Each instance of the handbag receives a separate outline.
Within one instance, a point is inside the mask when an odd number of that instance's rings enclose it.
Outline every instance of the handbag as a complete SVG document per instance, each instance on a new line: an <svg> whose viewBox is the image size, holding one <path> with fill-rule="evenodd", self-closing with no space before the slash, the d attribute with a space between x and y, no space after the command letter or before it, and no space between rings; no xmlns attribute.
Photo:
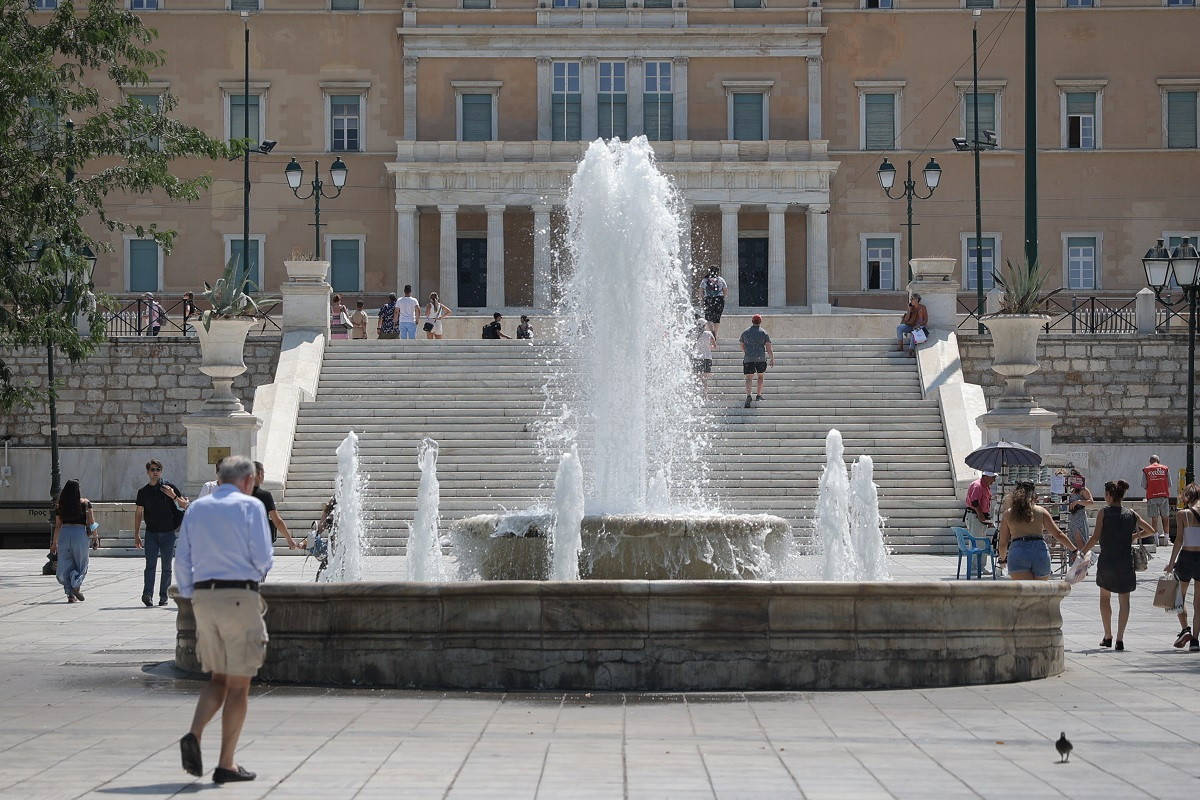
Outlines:
<svg viewBox="0 0 1200 800"><path fill-rule="evenodd" d="M1079 583L1087 574L1089 569L1093 563L1093 557L1089 554L1087 557L1078 557L1068 570L1065 576L1065 580L1072 585Z"/></svg>
<svg viewBox="0 0 1200 800"><path fill-rule="evenodd" d="M1183 603L1177 603L1180 586L1180 582L1174 575L1166 574L1158 578L1152 605L1170 612L1177 610Z"/></svg>
<svg viewBox="0 0 1200 800"><path fill-rule="evenodd" d="M927 334L924 328L918 327L912 331L912 341L916 344L926 343L927 339Z"/></svg>
<svg viewBox="0 0 1200 800"><path fill-rule="evenodd" d="M427 332L433 331L434 327L434 322L425 322L423 326L423 330Z"/></svg>
<svg viewBox="0 0 1200 800"><path fill-rule="evenodd" d="M1132 554L1133 562L1135 571L1147 571L1149 562L1149 553L1144 544L1139 544L1133 549Z"/></svg>

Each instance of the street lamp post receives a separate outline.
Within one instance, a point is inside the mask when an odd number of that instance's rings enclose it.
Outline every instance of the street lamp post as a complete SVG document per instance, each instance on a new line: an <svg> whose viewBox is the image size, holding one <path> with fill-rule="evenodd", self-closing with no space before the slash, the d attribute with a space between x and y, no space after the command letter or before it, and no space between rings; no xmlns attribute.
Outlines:
<svg viewBox="0 0 1200 800"><path fill-rule="evenodd" d="M249 89L250 67L250 50L249 13L243 10L240 15L244 25L244 56L243 133L247 145L243 158L243 185L244 205L243 216L242 261L237 274L237 285L239 289L243 286L243 277L249 275L250 265L250 198L251 190L250 167L250 149L248 145L250 136ZM260 284L263 276L259 274Z"/></svg>
<svg viewBox="0 0 1200 800"><path fill-rule="evenodd" d="M907 259L909 266L909 277L911 281L911 263L913 256L913 217L912 202L914 198L921 200L930 198L940 183L941 169L934 158L930 159L923 171L925 184L929 191L926 195L918 194L912 176L912 160L907 160L907 175L903 185L903 193L897 197L890 194L895 181L896 169L885 157L877 172L878 179L887 196L891 199L905 199L907 203Z"/></svg>
<svg viewBox="0 0 1200 800"><path fill-rule="evenodd" d="M303 176L303 169L294 156L284 170L289 186L297 198L301 200L313 198L315 215L314 228L315 244L314 255L319 261L321 252L320 241L320 198L333 199L339 196L346 180L348 169L339 156L329 168L330 177L337 191L331 195L324 194L323 183L320 177L319 162L314 162L314 175L309 193L302 196L299 191Z"/></svg>
<svg viewBox="0 0 1200 800"><path fill-rule="evenodd" d="M1195 364L1197 304L1200 293L1200 254L1187 237L1181 244L1169 253L1162 239L1158 239L1156 246L1150 249L1142 260L1148 284L1159 301L1172 308L1186 304L1189 310L1187 424L1186 429L1186 483L1195 482L1194 458L1195 436L1194 426L1195 408ZM1182 297L1176 300L1163 296L1162 292L1170 286L1173 277L1182 291Z"/></svg>

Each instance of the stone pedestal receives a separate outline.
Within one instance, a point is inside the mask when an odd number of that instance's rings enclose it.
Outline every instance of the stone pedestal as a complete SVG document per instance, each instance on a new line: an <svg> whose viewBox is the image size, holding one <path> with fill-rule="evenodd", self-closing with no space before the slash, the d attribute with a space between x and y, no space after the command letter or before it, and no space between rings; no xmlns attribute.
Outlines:
<svg viewBox="0 0 1200 800"><path fill-rule="evenodd" d="M958 285L951 280L957 259L945 257L911 258L910 265L913 276L907 288L910 293L920 294L928 311L929 327L944 330L954 330L956 325Z"/></svg>
<svg viewBox="0 0 1200 800"><path fill-rule="evenodd" d="M291 331L317 331L323 333L327 342L330 336L330 301L332 289L327 279L330 265L328 261L284 261L289 279L282 284L283 316L281 327L284 333Z"/></svg>
<svg viewBox="0 0 1200 800"><path fill-rule="evenodd" d="M184 490L190 498L195 498L204 482L213 479L214 469L209 458L210 448L229 448L229 455L241 455L253 459L257 458L256 445L257 434L262 423L254 414L243 411L225 414L207 413L206 409L198 413L184 416L181 421L187 431L186 484Z"/></svg>
<svg viewBox="0 0 1200 800"><path fill-rule="evenodd" d="M1051 452L1053 440L1053 428L1060 416L1056 413L1036 406L1031 408L1019 409L998 408L980 416L976 420L981 432L983 442L988 443L1003 440L1023 444L1041 454Z"/></svg>
<svg viewBox="0 0 1200 800"><path fill-rule="evenodd" d="M1057 414L1040 407L1026 388L1026 378L1040 367L1037 358L1037 342L1042 326L1050 318L1044 315L1001 314L985 317L983 321L991 334L993 345L992 370L1004 377L1006 384L1003 394L996 400L993 410L977 418L984 443L1000 440L1011 441L1026 445L1041 454L1049 453L1052 445L1052 430L1059 418Z"/></svg>

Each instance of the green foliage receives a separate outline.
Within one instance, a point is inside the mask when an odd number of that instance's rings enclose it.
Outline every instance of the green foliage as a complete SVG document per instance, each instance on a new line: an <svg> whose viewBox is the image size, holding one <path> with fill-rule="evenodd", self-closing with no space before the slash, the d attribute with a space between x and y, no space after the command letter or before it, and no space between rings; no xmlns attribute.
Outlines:
<svg viewBox="0 0 1200 800"><path fill-rule="evenodd" d="M1044 313L1044 306L1047 300L1062 290L1061 288L1043 294L1043 288L1049 277L1049 271L1042 269L1039 263L1029 265L1008 260L1004 276L997 272L993 272L994 282L1003 292L1000 303L999 314L1037 314Z"/></svg>
<svg viewBox="0 0 1200 800"><path fill-rule="evenodd" d="M177 102L168 94L161 95L157 110L131 96L121 100L120 86L135 92L164 61L164 52L150 48L156 34L119 0L89 0L85 3L62 0L54 11L32 11L30 0L0 0L0 162L4 169L0 189L0 408L7 410L39 400L42 394L21 383L2 354L8 350L51 343L72 362L83 360L104 337L103 324L90 288L87 262L79 255L88 246L104 260L103 248L88 231L117 230L154 238L169 252L175 233L124 221L104 208L107 199L151 194L162 202L197 200L212 182L208 173L179 178L170 171L177 158L224 158L231 147L169 117ZM74 319L81 314L91 319L91 335L79 336ZM39 253L30 245L45 242Z"/></svg>
<svg viewBox="0 0 1200 800"><path fill-rule="evenodd" d="M210 329L212 317L223 318L241 316L256 317L260 315L258 304L250 295L249 290L254 285L247 274L240 274L238 256L233 256L227 263L222 276L211 286L204 281L205 290L200 295L213 306L201 314L201 321L206 331ZM259 302L276 300L279 298L259 298Z"/></svg>

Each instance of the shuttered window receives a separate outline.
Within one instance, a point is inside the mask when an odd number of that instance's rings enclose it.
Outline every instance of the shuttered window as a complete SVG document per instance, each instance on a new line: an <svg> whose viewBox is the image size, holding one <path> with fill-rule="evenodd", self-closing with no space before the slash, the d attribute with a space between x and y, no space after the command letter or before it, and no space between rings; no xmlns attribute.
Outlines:
<svg viewBox="0 0 1200 800"><path fill-rule="evenodd" d="M977 8L986 9L994 8L995 6L994 0L966 0L965 7L971 9Z"/></svg>
<svg viewBox="0 0 1200 800"><path fill-rule="evenodd" d="M996 242L995 237L983 237L982 253L983 289L988 292L994 287L995 254ZM978 270L977 259L980 251L976 246L976 237L969 237L966 241L966 260L963 266L966 277L966 288L971 291L976 290L978 283Z"/></svg>
<svg viewBox="0 0 1200 800"><path fill-rule="evenodd" d="M733 131L734 140L751 141L762 141L764 137L763 105L764 97L763 93L734 93L732 97Z"/></svg>
<svg viewBox="0 0 1200 800"><path fill-rule="evenodd" d="M733 7L736 8L760 8L762 4L761 0L734 0Z"/></svg>
<svg viewBox="0 0 1200 800"><path fill-rule="evenodd" d="M864 96L864 108L865 148L869 150L889 150L895 147L896 134L895 127L895 110L896 96L892 93L869 93Z"/></svg>
<svg viewBox="0 0 1200 800"><path fill-rule="evenodd" d="M354 292L361 291L360 268L360 241L356 239L331 239L329 248L330 266L330 280L333 291L338 292Z"/></svg>
<svg viewBox="0 0 1200 800"><path fill-rule="evenodd" d="M625 61L600 61L599 66L598 120L600 137L607 139L615 138L627 139L627 82Z"/></svg>
<svg viewBox="0 0 1200 800"><path fill-rule="evenodd" d="M159 246L157 242L151 239L135 239L129 241L129 261L128 265L129 281L128 292L156 292L160 290L159 281Z"/></svg>
<svg viewBox="0 0 1200 800"><path fill-rule="evenodd" d="M462 108L462 141L491 141L493 127L492 112L493 94L462 94L461 98Z"/></svg>
<svg viewBox="0 0 1200 800"><path fill-rule="evenodd" d="M260 10L260 5L259 0L230 0L230 6L231 10L240 11L255 11Z"/></svg>
<svg viewBox="0 0 1200 800"><path fill-rule="evenodd" d="M644 7L647 9L668 9L672 7L672 3L671 0L645 0Z"/></svg>
<svg viewBox="0 0 1200 800"><path fill-rule="evenodd" d="M986 141L984 131L990 130L998 132L996 121L996 94L989 92L980 92L978 96L979 122L978 128L980 141ZM971 92L964 95L965 111L965 126L964 136L969 141L975 141L974 96Z"/></svg>
<svg viewBox="0 0 1200 800"><path fill-rule="evenodd" d="M1172 91L1166 93L1167 103L1167 148L1197 148L1197 91Z"/></svg>
<svg viewBox="0 0 1200 800"><path fill-rule="evenodd" d="M1068 149L1095 149L1096 92L1066 92L1065 97L1065 106L1067 117L1067 140L1066 145Z"/></svg>
<svg viewBox="0 0 1200 800"><path fill-rule="evenodd" d="M230 129L228 135L228 139L240 139L246 136L245 127L248 113L249 119L249 135L252 145L256 145L260 135L260 95L251 95L247 98L241 94L229 96L229 109Z"/></svg>
<svg viewBox="0 0 1200 800"><path fill-rule="evenodd" d="M259 255L259 240L252 238L249 241L250 254L248 259L243 256L243 239L239 238L230 240L230 257L237 259L239 274L248 278L250 283L247 288L251 292L258 292L262 291L259 269L260 260Z"/></svg>
<svg viewBox="0 0 1200 800"><path fill-rule="evenodd" d="M643 131L649 141L669 141L673 139L673 108L672 61L645 61L644 66L643 107Z"/></svg>
<svg viewBox="0 0 1200 800"><path fill-rule="evenodd" d="M155 10L160 7L159 0L131 0L130 6L131 10Z"/></svg>
<svg viewBox="0 0 1200 800"><path fill-rule="evenodd" d="M360 9L360 0L331 0L331 10L337 11L338 10L351 11Z"/></svg>

